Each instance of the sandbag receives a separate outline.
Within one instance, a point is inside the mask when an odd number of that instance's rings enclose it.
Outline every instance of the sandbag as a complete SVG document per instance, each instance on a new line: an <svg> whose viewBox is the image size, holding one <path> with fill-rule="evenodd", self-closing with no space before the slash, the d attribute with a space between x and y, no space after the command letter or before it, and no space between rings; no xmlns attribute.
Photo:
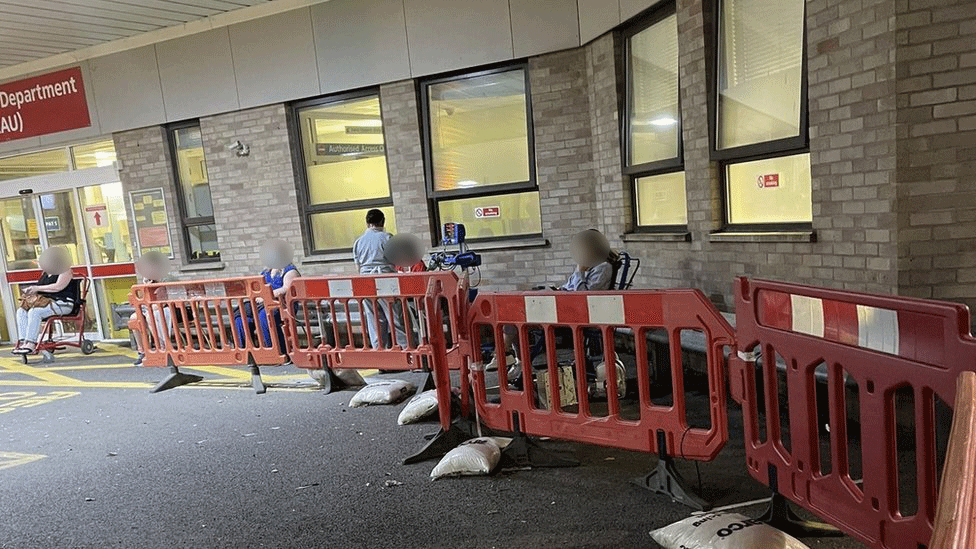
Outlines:
<svg viewBox="0 0 976 549"><path fill-rule="evenodd" d="M398 425L404 425L414 423L433 414L438 408L438 403L436 390L432 389L416 395L408 401L398 417Z"/></svg>
<svg viewBox="0 0 976 549"><path fill-rule="evenodd" d="M446 454L430 473L432 480L444 477L461 476L488 475L497 465L501 456L501 451L496 441L489 437L469 439Z"/></svg>
<svg viewBox="0 0 976 549"><path fill-rule="evenodd" d="M414 384L406 381L396 380L385 380L372 383L360 390L355 394L350 402L349 406L354 408L363 406L389 404L396 404L414 392L415 388Z"/></svg>
<svg viewBox="0 0 976 549"><path fill-rule="evenodd" d="M715 512L700 515L696 515L657 530L651 533L652 539L666 549L809 549L809 547L795 538L756 519L749 518L740 514L723 512Z"/></svg>

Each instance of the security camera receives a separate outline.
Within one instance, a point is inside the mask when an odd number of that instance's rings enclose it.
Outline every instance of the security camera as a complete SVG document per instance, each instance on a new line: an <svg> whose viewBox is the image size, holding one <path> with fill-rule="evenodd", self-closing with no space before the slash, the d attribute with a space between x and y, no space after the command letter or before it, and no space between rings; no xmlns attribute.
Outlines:
<svg viewBox="0 0 976 549"><path fill-rule="evenodd" d="M249 146L244 144L239 140L238 140L227 146L228 150L235 151L236 156L240 157L244 157L249 156L250 151Z"/></svg>

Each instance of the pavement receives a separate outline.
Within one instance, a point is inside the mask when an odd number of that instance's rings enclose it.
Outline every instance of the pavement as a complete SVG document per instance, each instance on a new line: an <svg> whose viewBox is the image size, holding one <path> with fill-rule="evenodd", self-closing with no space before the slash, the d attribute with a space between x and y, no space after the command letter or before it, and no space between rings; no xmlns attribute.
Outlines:
<svg viewBox="0 0 976 549"><path fill-rule="evenodd" d="M4 350L0 356L0 548L268 547L389 548L656 547L649 532L690 515L690 510L629 483L652 469L657 458L644 454L570 443L542 442L549 447L572 451L583 461L579 468L506 471L487 477L429 481L434 462L405 466L400 461L421 446L424 435L437 430L434 423L398 427L395 421L401 405L348 409L352 391L324 394L303 372L291 367L265 370L266 395L254 395L246 369L214 367L184 370L206 377L204 382L156 394L147 391L166 374L164 369L131 367L133 353L126 348L101 343L94 355L60 352L55 363L25 365ZM738 412L732 409L732 440L716 462L699 465L679 461L678 468L716 506L737 506L747 516L761 515L768 492L745 473ZM813 549L865 547L849 538L804 539ZM418 379L415 373L388 377Z"/></svg>

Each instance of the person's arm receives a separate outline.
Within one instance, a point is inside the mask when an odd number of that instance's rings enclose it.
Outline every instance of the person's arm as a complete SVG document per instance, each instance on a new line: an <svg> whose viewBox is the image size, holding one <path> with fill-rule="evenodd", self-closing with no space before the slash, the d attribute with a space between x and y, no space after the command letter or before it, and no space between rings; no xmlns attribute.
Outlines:
<svg viewBox="0 0 976 549"><path fill-rule="evenodd" d="M609 263L603 263L589 270L584 278L583 285L585 290L598 291L609 290L612 286L612 276L613 272L612 267Z"/></svg>
<svg viewBox="0 0 976 549"><path fill-rule="evenodd" d="M73 276L70 270L59 275L57 280L53 283L45 285L36 285L30 286L25 289L26 293L31 294L40 292L51 293L55 293L60 291L67 287L73 277Z"/></svg>
<svg viewBox="0 0 976 549"><path fill-rule="evenodd" d="M578 267L570 276L566 283L558 289L565 291L576 291L580 289L581 283L585 283L585 271L583 271Z"/></svg>
<svg viewBox="0 0 976 549"><path fill-rule="evenodd" d="M284 274L282 281L283 283L282 287L276 290L274 290L273 295L277 298L287 293L291 286L293 281L300 276L297 270L293 269Z"/></svg>

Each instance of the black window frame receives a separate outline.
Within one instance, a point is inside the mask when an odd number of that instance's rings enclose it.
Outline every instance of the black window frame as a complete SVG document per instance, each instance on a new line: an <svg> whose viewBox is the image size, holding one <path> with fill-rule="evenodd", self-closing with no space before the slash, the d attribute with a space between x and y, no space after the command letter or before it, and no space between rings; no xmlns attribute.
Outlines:
<svg viewBox="0 0 976 549"><path fill-rule="evenodd" d="M201 129L201 140L202 142L202 129L199 119L193 119L169 124L165 127L174 179L177 207L180 219L181 239L183 245L185 261L189 264L198 264L215 263L221 261L221 253L218 239L218 249L216 255L212 256L193 258L194 252L191 245L190 234L191 228L212 225L216 234L217 229L214 215L192 217L188 215L180 168L175 135L178 130L196 127ZM211 210L214 211L213 198L211 188ZM207 185L210 186L209 171L209 162L208 164ZM204 160L206 163L206 149L201 142L204 154Z"/></svg>
<svg viewBox="0 0 976 549"><path fill-rule="evenodd" d="M675 117L677 128L677 155L672 158L630 165L632 146L631 131L632 123L630 114L633 102L632 38L655 25L676 14L676 2L672 1L660 4L639 16L619 33L622 46L621 71L624 76L622 93L623 99L620 112L621 160L622 170L630 186L631 197L630 204L633 233L683 233L688 231L688 224L644 225L639 223L637 183L642 178L684 172L684 150L680 70L680 60L677 90L677 110ZM686 205L686 219L688 214Z"/></svg>
<svg viewBox="0 0 976 549"><path fill-rule="evenodd" d="M432 244L439 244L441 224L439 202L469 198L484 198L502 195L510 195L533 192L539 193L537 174L533 111L529 68L526 60L482 69L458 71L419 80L417 89L421 128L427 196L429 202ZM435 190L434 171L429 95L430 86L438 84L516 71L521 70L524 76L529 170L529 180L524 182L515 182L463 189L441 191ZM541 231L537 233L480 238L469 238L467 242L484 243L522 239L538 239L544 235Z"/></svg>
<svg viewBox="0 0 976 549"><path fill-rule="evenodd" d="M728 169L730 165L810 153L809 138L808 66L809 60L807 13L807 3L803 1L803 29L801 41L800 110L799 135L775 140L722 149L718 148L721 113L718 86L721 77L722 63L721 55L722 25L722 3L729 0L714 0L712 14L714 23L710 56L714 60L708 84L709 126L709 159L718 163L720 196L722 201L722 226L717 232L770 232L813 231L813 222L751 223L733 223L730 218Z"/></svg>
<svg viewBox="0 0 976 549"><path fill-rule="evenodd" d="M340 212L376 208L394 207L387 143L386 123L382 124L382 130L384 145L384 160L386 165L389 196L385 198L368 199L328 204L311 204L301 122L300 111L308 108L319 107L351 101L375 97L378 102L380 110L380 119L383 120L383 102L379 87L370 87L357 90L297 101L290 104L288 110L289 141L295 145L291 146L299 213L305 252L307 256L319 256L352 252L353 242L345 247L317 249L315 245L312 227L312 217L318 214Z"/></svg>

